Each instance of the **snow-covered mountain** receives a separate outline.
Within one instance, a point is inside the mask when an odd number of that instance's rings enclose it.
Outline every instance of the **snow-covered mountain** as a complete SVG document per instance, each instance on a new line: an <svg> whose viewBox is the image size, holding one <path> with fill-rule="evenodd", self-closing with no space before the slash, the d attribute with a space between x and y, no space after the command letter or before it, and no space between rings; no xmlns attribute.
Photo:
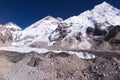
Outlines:
<svg viewBox="0 0 120 80"><path fill-rule="evenodd" d="M4 50L6 50L10 49L10 50L15 49L17 48L17 51L19 51L19 47L21 51L21 47L24 48L29 47L30 51L34 50L35 51L36 49L30 49L33 48L37 48L37 49L44 48L50 50L50 49L54 51L56 50L64 51L74 49L85 50L89 50L93 48L99 49L111 49L113 48L109 48L108 45L113 47L113 44L111 45L108 44L119 42L120 40L118 35L120 30L120 10L116 8L105 2L101 3L103 4L96 5L93 9L89 10L86 11L77 16L73 16L65 20L64 20L61 18L56 18L49 16L46 17L40 20L29 26L25 29L23 30L18 26L12 23L11 22L3 26L11 33L13 39L10 41L12 41L11 46L14 48L8 48L4 47ZM85 57L90 59L91 58L95 58L95 56L87 53L82 53L70 52L68 53L73 53L79 56L80 57L85 58ZM118 43L117 43L117 47L120 47ZM15 47L15 46L18 46L16 48ZM3 47L1 48L2 50L3 48ZM117 41L116 39L117 37Z"/></svg>
<svg viewBox="0 0 120 80"><path fill-rule="evenodd" d="M14 23L10 22L4 25L4 26L9 29L13 31L18 30L22 30L22 28L21 28L17 25Z"/></svg>
<svg viewBox="0 0 120 80"><path fill-rule="evenodd" d="M15 45L20 45L18 44L25 45L31 45L35 43L39 44L39 42L49 43L47 42L49 42L48 37L52 32L52 31L56 29L61 20L61 19L54 18L50 16L48 16L36 22L23 30L19 40L17 44Z"/></svg>
<svg viewBox="0 0 120 80"><path fill-rule="evenodd" d="M8 23L4 25L1 24L0 27L0 38L1 46L7 45L11 45L11 43L15 41L17 38L20 31L21 33L22 29L20 27L15 24L11 22Z"/></svg>
<svg viewBox="0 0 120 80"><path fill-rule="evenodd" d="M97 39L101 38L101 40L105 38L109 33L112 27L113 28L115 26L119 26L120 24L120 10L116 8L105 2L102 3L102 4L95 6L92 10L88 10L80 14L81 15L71 17L61 22L61 23L58 27L50 36L50 38L49 36L51 42L54 41L56 41L57 46L59 46L63 49L89 49L94 45L91 43L95 43L93 41L97 40ZM93 40L94 39L96 40Z"/></svg>
<svg viewBox="0 0 120 80"><path fill-rule="evenodd" d="M11 33L13 38L13 41L15 41L19 39L20 37L21 31L22 33L22 28L21 28L17 25L14 23L10 22L4 25L3 26L7 28Z"/></svg>

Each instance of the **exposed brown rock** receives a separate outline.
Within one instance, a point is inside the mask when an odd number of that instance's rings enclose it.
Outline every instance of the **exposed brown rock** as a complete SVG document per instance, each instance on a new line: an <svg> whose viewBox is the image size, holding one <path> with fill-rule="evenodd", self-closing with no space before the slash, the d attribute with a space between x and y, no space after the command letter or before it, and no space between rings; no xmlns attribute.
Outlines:
<svg viewBox="0 0 120 80"><path fill-rule="evenodd" d="M97 58L89 60L83 60L74 55L69 55L66 53L56 53L50 52L43 54L39 54L35 52L32 52L24 54L24 57L23 54L14 52L0 51L0 80L119 80L120 78L120 59L115 56L107 56L107 57L100 55ZM18 58L21 56L23 56L22 58ZM11 58L12 56L12 60L11 62ZM16 60L17 57L17 62ZM104 54L106 54L105 52Z"/></svg>
<svg viewBox="0 0 120 80"><path fill-rule="evenodd" d="M12 41L13 43L13 37L11 33L8 29L1 25L0 28L0 45L2 46L11 44Z"/></svg>

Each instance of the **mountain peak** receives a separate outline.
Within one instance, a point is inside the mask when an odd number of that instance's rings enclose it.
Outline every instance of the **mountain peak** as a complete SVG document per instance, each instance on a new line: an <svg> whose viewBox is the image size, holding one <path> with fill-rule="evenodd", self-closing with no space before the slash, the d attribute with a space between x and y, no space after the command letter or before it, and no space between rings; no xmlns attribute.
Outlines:
<svg viewBox="0 0 120 80"><path fill-rule="evenodd" d="M60 17L54 18L56 17L50 16L47 16L41 20L56 20L61 21L64 20Z"/></svg>
<svg viewBox="0 0 120 80"><path fill-rule="evenodd" d="M113 7L113 6L106 2L102 2L104 3L99 4L94 7L94 9L103 10L109 10L115 7Z"/></svg>
<svg viewBox="0 0 120 80"><path fill-rule="evenodd" d="M18 30L22 30L19 26L14 23L10 22L9 22L4 25L4 26L9 29L13 29L11 28Z"/></svg>
<svg viewBox="0 0 120 80"><path fill-rule="evenodd" d="M41 20L47 20L56 19L54 17L50 16L47 16Z"/></svg>
<svg viewBox="0 0 120 80"><path fill-rule="evenodd" d="M13 26L11 25L16 25L16 24L12 22L9 22L4 25L6 25Z"/></svg>
<svg viewBox="0 0 120 80"><path fill-rule="evenodd" d="M104 1L104 2L100 4L103 6L110 6L110 4Z"/></svg>
<svg viewBox="0 0 120 80"><path fill-rule="evenodd" d="M109 3L105 2L102 3L97 5L96 7L110 7L111 5Z"/></svg>

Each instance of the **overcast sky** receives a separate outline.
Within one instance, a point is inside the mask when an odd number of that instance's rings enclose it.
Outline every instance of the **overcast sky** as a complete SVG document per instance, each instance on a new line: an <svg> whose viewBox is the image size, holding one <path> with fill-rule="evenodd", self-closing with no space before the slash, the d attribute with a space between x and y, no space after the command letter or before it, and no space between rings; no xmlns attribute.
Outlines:
<svg viewBox="0 0 120 80"><path fill-rule="evenodd" d="M74 15L78 15L82 12L86 10L91 9L96 5L102 3L104 1L105 1L116 7L120 9L120 0L0 0L0 23L2 24L6 24L4 23L10 22L10 21L15 23L23 28L24 28L41 19L49 15L53 16L54 17L63 17L61 18L65 19Z"/></svg>

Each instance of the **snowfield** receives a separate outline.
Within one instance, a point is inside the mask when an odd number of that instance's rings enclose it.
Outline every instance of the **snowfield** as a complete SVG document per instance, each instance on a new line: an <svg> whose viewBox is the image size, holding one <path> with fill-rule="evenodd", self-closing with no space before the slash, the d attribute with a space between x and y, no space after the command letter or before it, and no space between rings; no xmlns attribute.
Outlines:
<svg viewBox="0 0 120 80"><path fill-rule="evenodd" d="M0 50L9 51L17 52L22 53L28 53L33 51L39 53L45 53L49 51L46 49L35 48L31 48L27 46L8 46L6 47L0 47Z"/></svg>
<svg viewBox="0 0 120 80"><path fill-rule="evenodd" d="M43 54L49 52L55 52L57 54L58 53L65 52L70 54L74 54L78 56L80 58L85 59L89 59L93 58L91 59L95 58L95 56L91 54L85 53L81 53L69 51L57 51L53 50L55 51L51 50L53 51L49 50L48 50L44 48L33 48L25 46L8 46L6 47L0 47L0 50L14 52L18 52L23 54L32 52L36 52L40 54Z"/></svg>

